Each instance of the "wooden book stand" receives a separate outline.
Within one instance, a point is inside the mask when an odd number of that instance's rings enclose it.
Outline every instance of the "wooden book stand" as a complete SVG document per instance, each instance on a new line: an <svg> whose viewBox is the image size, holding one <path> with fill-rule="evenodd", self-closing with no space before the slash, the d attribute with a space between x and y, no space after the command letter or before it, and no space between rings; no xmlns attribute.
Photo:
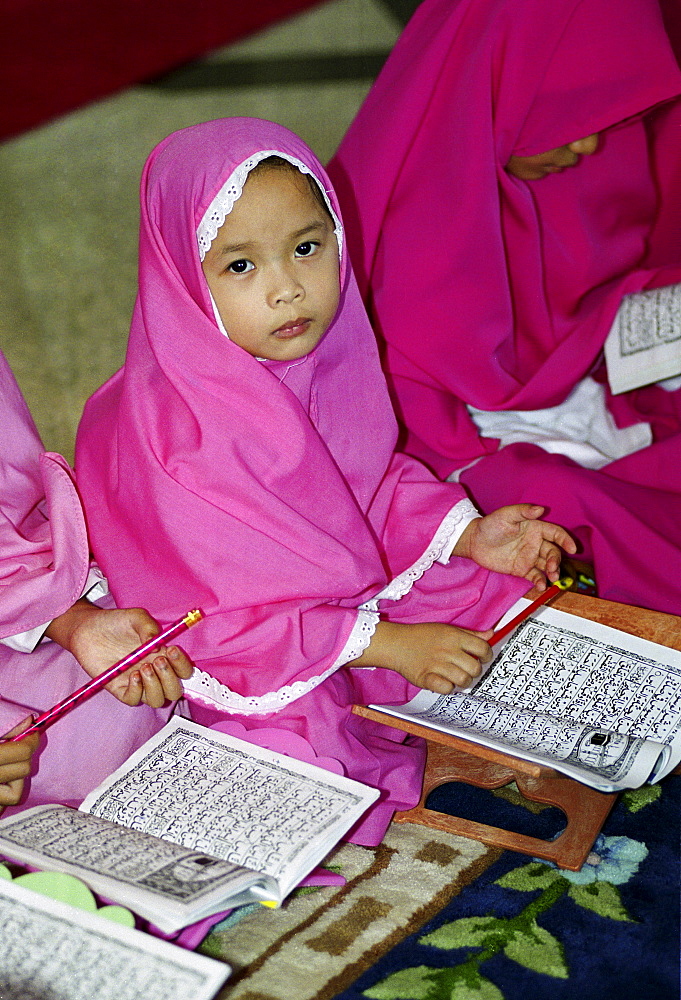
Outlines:
<svg viewBox="0 0 681 1000"><path fill-rule="evenodd" d="M550 768L526 761L445 733L362 706L354 706L353 711L357 714L422 737L427 743L427 758L421 801L413 809L395 814L394 821L398 823L416 823L554 862L558 867L576 871L580 869L617 798L617 793L601 793ZM425 807L426 799L432 790L443 784L459 781L489 790L515 782L521 794L528 800L558 806L568 819L565 829L555 840L548 841L446 814ZM681 651L681 618L566 591L551 603L559 610L596 621Z"/></svg>

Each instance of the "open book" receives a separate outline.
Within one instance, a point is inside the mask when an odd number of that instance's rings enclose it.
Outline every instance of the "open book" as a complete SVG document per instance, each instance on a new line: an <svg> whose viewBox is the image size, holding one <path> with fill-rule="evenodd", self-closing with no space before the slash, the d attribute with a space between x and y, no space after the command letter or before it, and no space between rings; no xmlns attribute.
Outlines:
<svg viewBox="0 0 681 1000"><path fill-rule="evenodd" d="M371 705L374 709L556 769L605 793L661 779L681 761L681 652L549 607L541 607L509 634L473 686L444 696L422 691L406 705ZM501 624L513 618L528 602L522 599L508 612Z"/></svg>
<svg viewBox="0 0 681 1000"><path fill-rule="evenodd" d="M221 910L256 902L276 906L314 868L379 795L377 790L318 767L176 717L83 801L78 810L58 805L38 806L0 821L0 854L38 868L67 872L83 880L94 892L127 906L168 934Z"/></svg>
<svg viewBox="0 0 681 1000"><path fill-rule="evenodd" d="M681 375L681 283L624 296L613 325L605 343L605 357L611 392L618 394L645 385Z"/></svg>
<svg viewBox="0 0 681 1000"><path fill-rule="evenodd" d="M0 976L0 995L6 1000L135 1000L211 1000L229 975L230 966L162 941L155 937L110 921L98 915L46 897L10 881L0 879L0 940L3 944Z"/></svg>

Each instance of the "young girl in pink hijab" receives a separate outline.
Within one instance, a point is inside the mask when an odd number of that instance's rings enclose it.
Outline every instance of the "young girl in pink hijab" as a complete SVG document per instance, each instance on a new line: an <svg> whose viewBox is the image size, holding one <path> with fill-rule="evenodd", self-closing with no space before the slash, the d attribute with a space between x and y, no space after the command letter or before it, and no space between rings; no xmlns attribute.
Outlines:
<svg viewBox="0 0 681 1000"><path fill-rule="evenodd" d="M403 446L445 478L453 476L466 485L481 510L532 498L581 540L583 557L594 562L601 597L678 613L681 604L681 392L673 384L648 386L613 397L607 386L602 349L624 295L681 282L681 101L681 75L655 0L424 0L405 30L329 168L343 206L353 261L372 320L384 346L383 361L404 433Z"/></svg>
<svg viewBox="0 0 681 1000"><path fill-rule="evenodd" d="M45 711L78 688L159 631L158 624L141 608L119 609L92 604L90 598L111 604L102 575L91 563L83 513L70 470L62 456L45 452L23 397L4 357L0 354L0 426L3 432L0 453L0 736L23 730L31 717ZM39 738L36 734L16 743L0 741L0 807L57 801L76 805L165 722L170 710L162 706L182 695L181 679L192 671L186 656L174 647L111 682L111 693L102 691L59 720Z"/></svg>
<svg viewBox="0 0 681 1000"><path fill-rule="evenodd" d="M352 836L365 843L378 843L394 810L419 799L422 747L403 744L404 734L352 715L355 702L406 701L419 685L446 692L470 680L489 653L487 630L529 585L557 577L560 545L573 548L564 530L537 520L542 509L524 504L480 519L459 486L439 483L419 462L394 453L396 427L370 326L347 257L337 202L322 167L302 141L280 125L253 119L225 119L190 127L165 139L150 155L142 177L139 290L124 367L88 401L79 431L76 464L95 552L119 602L133 597L162 618L199 606L206 617L186 642L196 670L184 687L194 720L207 725L240 724L235 731L257 741L264 730L293 734L351 776L383 790L383 797Z"/></svg>

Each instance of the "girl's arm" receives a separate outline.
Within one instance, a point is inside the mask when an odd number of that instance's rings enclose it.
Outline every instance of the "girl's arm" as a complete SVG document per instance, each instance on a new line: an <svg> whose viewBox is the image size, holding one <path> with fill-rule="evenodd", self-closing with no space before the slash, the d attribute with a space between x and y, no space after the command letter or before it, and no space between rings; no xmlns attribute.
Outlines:
<svg viewBox="0 0 681 1000"><path fill-rule="evenodd" d="M481 663L490 660L492 652L487 640L492 634L492 630L480 632L466 630L448 624L436 623L406 624L380 621L368 646L361 655L347 665L357 667L386 667L395 671L417 686L441 694L449 694L455 687L466 687L481 671Z"/></svg>
<svg viewBox="0 0 681 1000"><path fill-rule="evenodd" d="M399 673L416 686L447 695L456 687L466 687L481 671L481 664L491 658L492 652L488 642L493 630L479 632L439 623L406 624L380 621L368 647L349 665L361 667L386 667ZM453 550L453 555L469 558L487 569L526 578L541 591L546 590L547 580L558 579L562 548L573 555L577 547L567 532L559 526L539 520L544 509L538 505L518 504L501 508L489 515L471 520L462 533Z"/></svg>

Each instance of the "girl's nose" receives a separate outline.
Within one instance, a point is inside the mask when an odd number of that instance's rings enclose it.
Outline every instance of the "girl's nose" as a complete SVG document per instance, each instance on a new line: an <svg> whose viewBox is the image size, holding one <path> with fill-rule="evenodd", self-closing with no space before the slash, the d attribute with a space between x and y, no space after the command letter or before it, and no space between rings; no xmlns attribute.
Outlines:
<svg viewBox="0 0 681 1000"><path fill-rule="evenodd" d="M592 155L598 149L599 141L599 134L593 134L585 138L580 139L568 144L570 151L579 155Z"/></svg>
<svg viewBox="0 0 681 1000"><path fill-rule="evenodd" d="M273 304L284 303L290 303L304 296L304 291L302 286L295 276L283 268L277 275L273 282L270 297Z"/></svg>

